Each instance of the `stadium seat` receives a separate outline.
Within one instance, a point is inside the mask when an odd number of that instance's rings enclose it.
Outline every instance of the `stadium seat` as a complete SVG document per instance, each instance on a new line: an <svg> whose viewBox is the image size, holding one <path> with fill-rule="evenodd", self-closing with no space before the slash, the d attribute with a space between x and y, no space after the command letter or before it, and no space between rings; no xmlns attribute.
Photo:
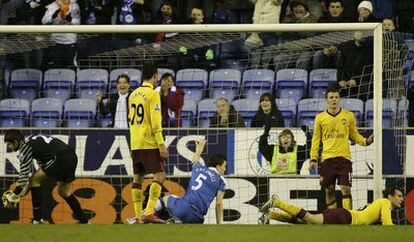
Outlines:
<svg viewBox="0 0 414 242"><path fill-rule="evenodd" d="M247 99L259 99L261 94L268 92L272 92L273 85L274 79L274 73L272 70L262 69L253 69L249 70L246 70L243 74L242 89Z"/></svg>
<svg viewBox="0 0 414 242"><path fill-rule="evenodd" d="M176 85L183 88L185 94L184 96L185 100L191 100L197 103L202 99L205 90L207 86L208 78L208 73L205 69L190 68L188 69L183 69L178 71L176 77Z"/></svg>
<svg viewBox="0 0 414 242"><path fill-rule="evenodd" d="M195 102L191 100L185 100L184 102L184 106L182 107L181 114L181 121L182 127L192 127L194 126L194 122L197 114L197 106Z"/></svg>
<svg viewBox="0 0 414 242"><path fill-rule="evenodd" d="M259 104L259 100L257 99L239 99L234 101L233 100L232 104L236 110L237 111L241 114L245 122L246 127L250 127L252 119L254 116L258 111Z"/></svg>
<svg viewBox="0 0 414 242"><path fill-rule="evenodd" d="M364 103L362 100L353 98L342 98L340 104L341 107L350 111L353 112L356 118L359 127L363 125L364 113Z"/></svg>
<svg viewBox="0 0 414 242"><path fill-rule="evenodd" d="M325 93L328 87L329 83L336 83L337 81L337 70L335 69L315 69L310 72L309 83L309 96L315 98L325 98Z"/></svg>
<svg viewBox="0 0 414 242"><path fill-rule="evenodd" d="M295 99L287 98L276 98L276 104L279 110L284 118L284 122L286 127L294 127L296 122L297 106Z"/></svg>
<svg viewBox="0 0 414 242"><path fill-rule="evenodd" d="M201 100L198 104L198 127L202 128L206 128L210 126L210 120L209 118L213 116L217 113L216 100L214 99L203 99L205 100Z"/></svg>
<svg viewBox="0 0 414 242"><path fill-rule="evenodd" d="M103 69L82 69L77 74L77 88L79 92L79 98L96 99L96 94L99 90L101 92L105 98L108 82L108 72Z"/></svg>
<svg viewBox="0 0 414 242"><path fill-rule="evenodd" d="M64 110L64 114L65 126L74 128L81 127L93 127L94 125L96 113L97 105L95 100L88 99L84 99L78 98L80 99L70 99L65 102Z"/></svg>
<svg viewBox="0 0 414 242"><path fill-rule="evenodd" d="M408 125L408 119L409 111L408 113L409 107L409 101L405 98L404 98L400 100L398 104L398 119L396 120L400 121L399 124L400 126L404 126L407 127Z"/></svg>
<svg viewBox="0 0 414 242"><path fill-rule="evenodd" d="M396 100L390 99L383 99L383 126L384 128L388 128L393 126L393 120L396 114L397 110L397 104ZM373 127L373 115L374 117L373 110L373 99L370 99L366 101L365 106L365 115L366 127Z"/></svg>
<svg viewBox="0 0 414 242"><path fill-rule="evenodd" d="M299 126L305 125L309 127L309 128L313 128L314 126L314 119L316 115L325 110L327 107L325 100L326 99L318 98L308 98L310 99L306 99L300 100L300 101L298 105L298 113L297 117Z"/></svg>
<svg viewBox="0 0 414 242"><path fill-rule="evenodd" d="M167 68L157 68L157 72L158 80L157 85L159 85L161 80L162 75L165 73L169 73L173 76L175 77L176 76L174 70Z"/></svg>
<svg viewBox="0 0 414 242"><path fill-rule="evenodd" d="M278 98L294 98L297 103L303 97L306 92L308 75L306 70L302 69L284 69L278 71L276 77L275 91Z"/></svg>
<svg viewBox="0 0 414 242"><path fill-rule="evenodd" d="M247 64L245 60L231 59L223 59L225 60L221 60L219 64L219 68L224 68L222 69L228 68L233 69L237 69L241 72L243 72L246 68Z"/></svg>
<svg viewBox="0 0 414 242"><path fill-rule="evenodd" d="M41 98L33 101L32 103L31 118L33 127L59 127L62 115L63 106L61 100L56 98Z"/></svg>
<svg viewBox="0 0 414 242"><path fill-rule="evenodd" d="M210 72L209 81L210 94L212 99L217 99L221 97L225 98L229 101L232 101L239 93L239 89L241 81L241 74L239 70L235 69L217 69Z"/></svg>
<svg viewBox="0 0 414 242"><path fill-rule="evenodd" d="M42 71L35 69L19 69L12 71L11 76L9 82L10 97L15 98L24 99L29 101L33 101L38 95L39 90L41 86L42 80Z"/></svg>
<svg viewBox="0 0 414 242"><path fill-rule="evenodd" d="M112 125L112 114L110 113L104 116L98 112L97 114L97 118L96 125L98 127L111 127Z"/></svg>
<svg viewBox="0 0 414 242"><path fill-rule="evenodd" d="M63 104L68 98L69 100L74 89L76 79L76 75L74 70L68 69L50 69L44 72L44 77L43 90L45 94L45 97L50 98L55 98L59 99Z"/></svg>
<svg viewBox="0 0 414 242"><path fill-rule="evenodd" d="M110 72L110 91L112 92L116 92L116 81L118 76L122 74L125 74L129 76L130 78L131 91L132 90L133 90L140 86L141 84L142 74L140 70L138 69L128 68L130 69L119 68L121 69L115 69Z"/></svg>
<svg viewBox="0 0 414 242"><path fill-rule="evenodd" d="M414 91L414 70L412 70L410 76L408 85L409 89L412 89L410 90Z"/></svg>
<svg viewBox="0 0 414 242"><path fill-rule="evenodd" d="M28 126L28 120L30 112L30 101L23 99L17 99L12 98L8 99L0 100L0 127L23 127Z"/></svg>

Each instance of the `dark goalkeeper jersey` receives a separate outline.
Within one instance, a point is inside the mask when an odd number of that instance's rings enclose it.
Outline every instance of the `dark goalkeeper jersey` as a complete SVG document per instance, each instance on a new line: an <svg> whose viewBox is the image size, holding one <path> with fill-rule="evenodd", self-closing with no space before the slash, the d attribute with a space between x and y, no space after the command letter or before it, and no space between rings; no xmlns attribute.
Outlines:
<svg viewBox="0 0 414 242"><path fill-rule="evenodd" d="M17 182L17 186L22 186L26 185L29 181L30 177L34 171L33 159L37 159L36 160L39 166L42 170L46 169L56 161L56 155L58 152L70 148L64 142L56 138L51 137L46 135L31 135L26 137L19 147L18 156L20 163L20 168L19 177Z"/></svg>

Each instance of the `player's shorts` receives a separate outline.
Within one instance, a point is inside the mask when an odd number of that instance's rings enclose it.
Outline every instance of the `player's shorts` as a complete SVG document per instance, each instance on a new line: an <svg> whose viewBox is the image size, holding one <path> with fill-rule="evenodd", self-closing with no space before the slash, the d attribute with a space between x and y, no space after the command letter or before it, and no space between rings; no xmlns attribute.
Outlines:
<svg viewBox="0 0 414 242"><path fill-rule="evenodd" d="M203 216L197 211L197 208L182 197L178 197L173 195L169 195L167 202L167 208L171 216L185 224L189 224L194 223L201 224L205 221L204 220Z"/></svg>
<svg viewBox="0 0 414 242"><path fill-rule="evenodd" d="M347 210L343 208L336 208L334 209L330 209L326 210L323 212L322 213L324 220L324 224L351 224L352 222L352 218L351 213Z"/></svg>
<svg viewBox="0 0 414 242"><path fill-rule="evenodd" d="M144 149L140 150L132 150L133 168L134 175L135 174L140 174L153 173L163 172L165 171L165 167L164 162L161 158L160 154L159 149Z"/></svg>
<svg viewBox="0 0 414 242"><path fill-rule="evenodd" d="M75 180L75 173L78 161L78 159L76 153L71 149L67 149L59 151L56 155L56 160L49 166L43 169L43 170L47 176L61 182L71 182Z"/></svg>
<svg viewBox="0 0 414 242"><path fill-rule="evenodd" d="M321 186L326 188L327 187L335 184L335 180L338 179L338 184L351 187L352 185L352 162L345 158L341 157L336 157L334 158L328 159L321 163Z"/></svg>

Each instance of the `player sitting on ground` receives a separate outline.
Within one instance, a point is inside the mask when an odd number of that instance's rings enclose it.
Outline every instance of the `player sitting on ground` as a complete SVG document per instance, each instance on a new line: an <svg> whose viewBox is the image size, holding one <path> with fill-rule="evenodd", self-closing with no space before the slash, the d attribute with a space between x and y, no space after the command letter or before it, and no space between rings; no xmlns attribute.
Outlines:
<svg viewBox="0 0 414 242"><path fill-rule="evenodd" d="M168 195L159 200L156 207L156 212L166 208L172 218L180 223L188 224L189 223L203 223L209 207L216 196L216 220L217 224L221 223L223 215L223 207L222 202L225 190L225 181L223 176L226 171L226 158L219 154L214 154L209 160L207 166L200 165L200 157L206 144L206 140L202 140L196 143L196 151L192 160L193 164L191 178L185 194L182 198L174 195Z"/></svg>
<svg viewBox="0 0 414 242"><path fill-rule="evenodd" d="M328 209L318 214L312 214L308 212L300 207L290 204L279 199L278 195L274 194L269 201L266 202L259 211L264 213L264 224L266 220L273 219L283 222L296 223L319 224L339 224L362 225L366 225L375 224L380 222L384 225L393 225L391 214L391 209L396 209L401 208L404 198L402 191L398 188L392 188L385 193L385 198L375 200L372 204L368 205L362 210L347 210L343 208ZM269 210L274 207L278 208L285 212L279 212L271 211Z"/></svg>

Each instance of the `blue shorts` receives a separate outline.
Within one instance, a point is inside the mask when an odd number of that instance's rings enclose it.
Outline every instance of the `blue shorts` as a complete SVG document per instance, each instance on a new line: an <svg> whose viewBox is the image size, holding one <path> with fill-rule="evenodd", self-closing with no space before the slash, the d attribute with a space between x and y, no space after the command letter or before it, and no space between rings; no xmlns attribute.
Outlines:
<svg viewBox="0 0 414 242"><path fill-rule="evenodd" d="M196 210L190 203L183 198L172 195L171 194L168 198L167 204L167 208L171 216L185 224L192 223L202 223L204 222L204 218Z"/></svg>

